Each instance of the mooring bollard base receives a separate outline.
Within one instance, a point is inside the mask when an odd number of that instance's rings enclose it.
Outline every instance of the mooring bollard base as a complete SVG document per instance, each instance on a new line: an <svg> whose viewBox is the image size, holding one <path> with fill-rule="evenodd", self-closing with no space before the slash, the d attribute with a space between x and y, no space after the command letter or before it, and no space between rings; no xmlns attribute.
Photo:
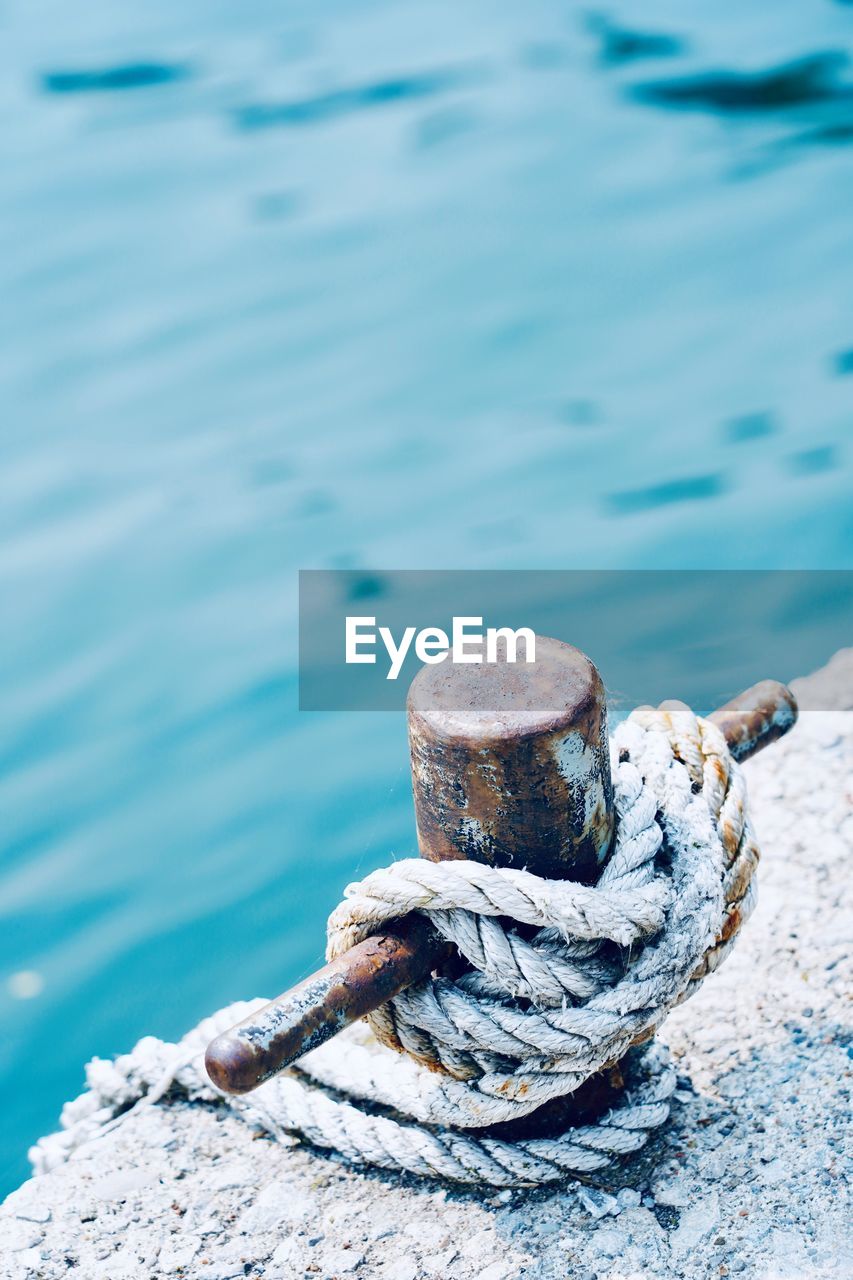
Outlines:
<svg viewBox="0 0 853 1280"><path fill-rule="evenodd" d="M557 1137L574 1127L592 1124L617 1105L623 1095L625 1087L624 1059L613 1066L588 1078L572 1094L545 1103L526 1116L491 1125L479 1132L486 1136L514 1142L543 1137Z"/></svg>

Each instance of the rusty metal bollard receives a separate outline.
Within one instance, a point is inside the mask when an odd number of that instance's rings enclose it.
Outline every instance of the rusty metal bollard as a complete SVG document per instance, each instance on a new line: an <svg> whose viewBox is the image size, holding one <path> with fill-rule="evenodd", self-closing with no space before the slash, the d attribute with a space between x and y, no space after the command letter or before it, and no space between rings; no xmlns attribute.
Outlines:
<svg viewBox="0 0 853 1280"><path fill-rule="evenodd" d="M407 705L416 822L421 856L434 861L465 858L503 867L523 867L543 877L571 878L584 883L594 883L608 854L614 827L613 800L607 739L605 691L597 670L582 652L560 641L538 637L534 664L442 665L424 667L411 684Z"/></svg>
<svg viewBox="0 0 853 1280"><path fill-rule="evenodd" d="M558 640L536 637L536 663L444 664L424 667L412 683L407 703L414 797L420 855L435 861L466 858L499 866L522 867L541 876L595 883L610 853L614 821L604 686L593 663L577 649ZM205 1066L212 1081L225 1092L247 1093L411 984L453 963L453 949L437 937L422 917L411 916L359 944L215 1040L208 1047ZM796 720L796 703L788 688L774 681L764 681L713 714L737 759L743 759L786 732ZM490 1128L496 1136L517 1138L556 1133L573 1124L588 1122L615 1102L623 1085L618 1063L591 1078L572 1094L544 1105L529 1116Z"/></svg>

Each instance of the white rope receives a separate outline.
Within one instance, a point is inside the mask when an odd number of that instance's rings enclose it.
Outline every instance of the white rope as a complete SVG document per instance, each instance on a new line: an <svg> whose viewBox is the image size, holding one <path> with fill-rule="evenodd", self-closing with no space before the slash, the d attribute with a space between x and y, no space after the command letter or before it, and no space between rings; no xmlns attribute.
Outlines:
<svg viewBox="0 0 853 1280"><path fill-rule="evenodd" d="M588 1173L637 1148L667 1116L675 1078L660 1045L645 1046L670 1009L690 995L727 954L755 899L753 876L758 854L747 817L744 781L718 728L687 711L640 709L618 728L611 743L616 815L615 847L597 885L589 887L466 862L400 861L351 886L329 921L330 958L402 915L417 910L466 958L469 968L459 979L431 978L398 995L369 1018L372 1032L360 1026L305 1056L295 1068L258 1088L249 1099L224 1098L208 1082L201 1060L207 1042L264 1003L230 1007L203 1023L176 1046L145 1038L130 1055L108 1064L95 1059L86 1070L90 1090L63 1111L63 1132L43 1140L30 1155L38 1171L50 1167L107 1126L127 1106L149 1105L176 1087L191 1097L220 1098L274 1134L296 1134L351 1161L460 1181L505 1186L539 1184L573 1173ZM571 1094L590 1076L624 1057L628 1087L619 1105L593 1125L575 1126L559 1137L508 1141L474 1131L527 1115L549 1100Z"/></svg>

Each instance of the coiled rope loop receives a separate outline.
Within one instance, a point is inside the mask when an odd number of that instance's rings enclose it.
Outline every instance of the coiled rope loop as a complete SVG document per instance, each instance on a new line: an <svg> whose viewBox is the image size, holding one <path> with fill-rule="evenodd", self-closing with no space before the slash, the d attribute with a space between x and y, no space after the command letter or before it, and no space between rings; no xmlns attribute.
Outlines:
<svg viewBox="0 0 853 1280"><path fill-rule="evenodd" d="M597 884L593 888L469 862L399 861L350 886L329 920L328 955L332 959L394 918L418 910L468 961L461 978L432 977L398 995L369 1017L372 1035L362 1026L305 1056L295 1069L231 1104L276 1132L295 1133L352 1161L456 1180L506 1186L549 1182L570 1172L591 1172L618 1156L637 1149L668 1114L675 1077L660 1046L633 1049L650 1039L671 1008L687 998L726 955L755 902L754 872L759 856L748 818L744 780L719 728L686 710L638 709L617 729L611 742L616 818L615 845ZM595 1124L572 1128L558 1137L507 1142L472 1131L526 1115L547 1101L570 1094L588 1077L627 1055L628 1088L622 1103ZM198 1063L198 1045L252 1010L248 1005L223 1010L171 1049L173 1064L140 1071L137 1051L112 1065L126 1083L130 1076L162 1094L164 1079L198 1095L212 1090ZM340 1100L340 1093L370 1109ZM103 1106L103 1079L96 1102Z"/></svg>

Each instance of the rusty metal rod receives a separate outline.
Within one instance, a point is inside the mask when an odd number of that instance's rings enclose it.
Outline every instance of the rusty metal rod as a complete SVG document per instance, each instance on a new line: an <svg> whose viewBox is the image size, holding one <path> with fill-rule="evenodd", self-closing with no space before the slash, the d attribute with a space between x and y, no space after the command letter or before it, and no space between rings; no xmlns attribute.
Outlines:
<svg viewBox="0 0 853 1280"><path fill-rule="evenodd" d="M399 927L369 937L212 1041L206 1052L205 1064L209 1076L218 1089L237 1094L250 1092L304 1054L323 1043L407 987L421 980L451 949L437 938L425 918L413 915L400 921Z"/></svg>
<svg viewBox="0 0 853 1280"><path fill-rule="evenodd" d="M223 1091L240 1094L251 1091L305 1054L437 968L448 954L448 945L435 936L424 919L415 915L401 920L397 926L365 940L216 1039L208 1047L204 1064L213 1083ZM746 759L790 731L797 719L797 702L789 689L778 681L766 680L748 689L708 717L720 727L736 760Z"/></svg>
<svg viewBox="0 0 853 1280"><path fill-rule="evenodd" d="M796 723L798 712L796 699L788 687L775 680L764 680L754 685L708 716L723 732L730 750L736 761L742 762L785 735Z"/></svg>

